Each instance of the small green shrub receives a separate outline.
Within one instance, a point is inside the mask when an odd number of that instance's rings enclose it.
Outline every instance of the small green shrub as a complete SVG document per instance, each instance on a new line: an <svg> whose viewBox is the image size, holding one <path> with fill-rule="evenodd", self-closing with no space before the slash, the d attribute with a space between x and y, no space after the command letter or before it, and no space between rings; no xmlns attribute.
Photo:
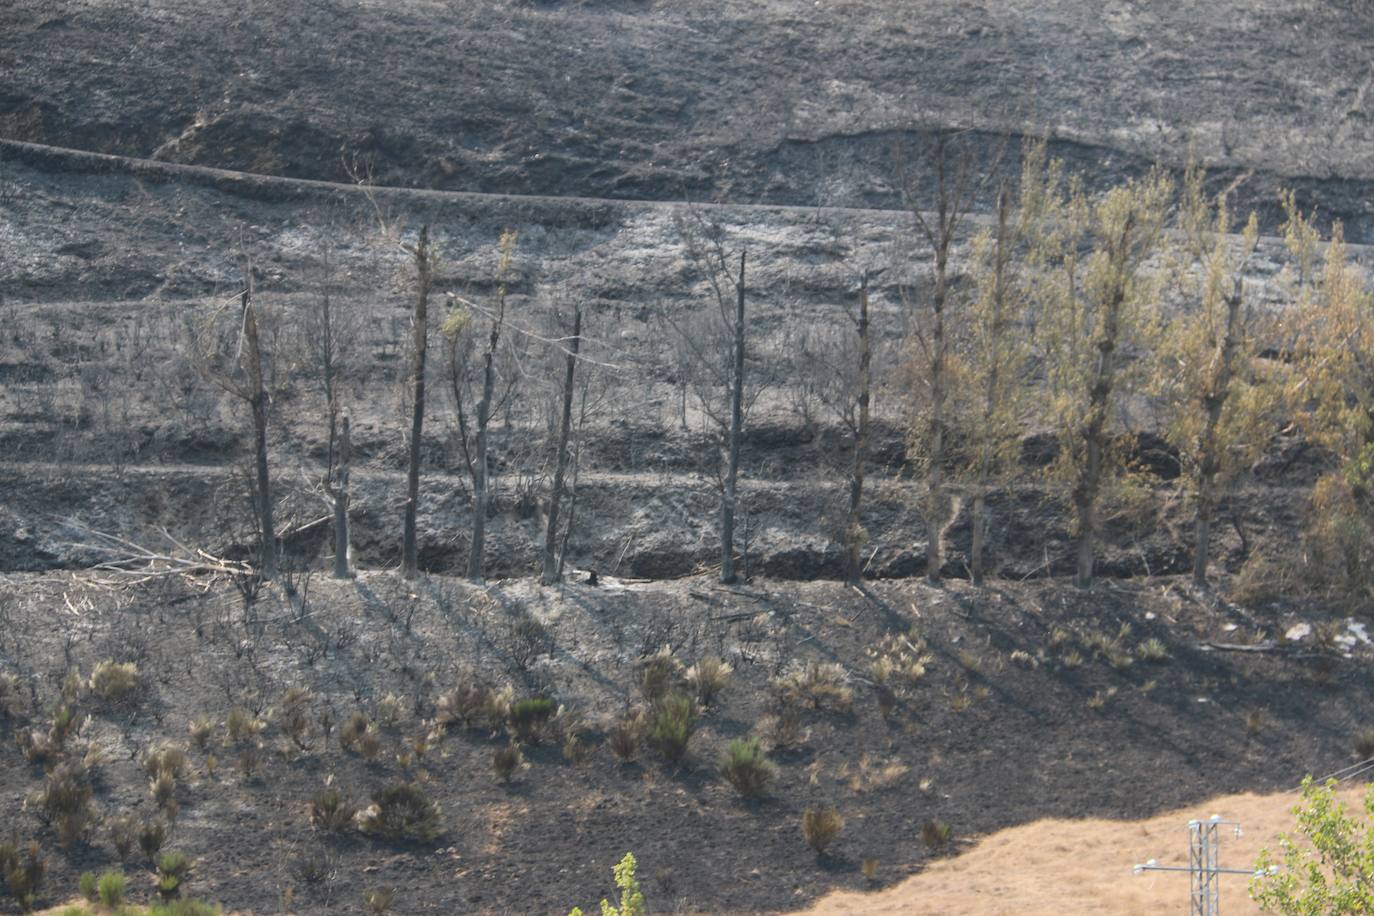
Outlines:
<svg viewBox="0 0 1374 916"><path fill-rule="evenodd" d="M744 739L735 739L730 742L721 763L722 776L745 798L756 798L765 794L776 773L776 768L761 747L759 737Z"/></svg>
<svg viewBox="0 0 1374 916"><path fill-rule="evenodd" d="M114 909L123 903L126 883L124 874L113 871L107 871L100 876L98 883L98 893L101 904L109 908Z"/></svg>
<svg viewBox="0 0 1374 916"><path fill-rule="evenodd" d="M118 663L108 659L97 664L89 680L89 688L96 697L108 703L118 703L130 697L140 685L140 674L135 663Z"/></svg>
<svg viewBox="0 0 1374 916"><path fill-rule="evenodd" d="M380 836L390 839L411 839L427 841L435 837L440 831L440 807L431 801L419 787L409 783L396 783L381 789L372 796L373 803L358 816L358 826L363 833Z"/></svg>
<svg viewBox="0 0 1374 916"><path fill-rule="evenodd" d="M673 692L663 697L655 704L648 734L648 743L671 763L679 764L686 755L691 737L696 728L696 711L692 699L684 694Z"/></svg>
<svg viewBox="0 0 1374 916"><path fill-rule="evenodd" d="M600 904L600 916L643 916L647 913L646 902L636 876L637 862L632 853L627 853L613 869L616 887L620 892L618 907L603 899ZM579 907L573 907L568 916L583 916L582 911Z"/></svg>
<svg viewBox="0 0 1374 916"><path fill-rule="evenodd" d="M1335 779L1319 785L1309 776L1303 780L1301 801L1294 811L1300 837L1280 834L1278 861L1268 849L1261 850L1249 888L1251 898L1260 904L1261 910L1304 916L1322 916L1340 914L1368 914L1374 911L1374 890L1369 879L1374 873L1374 826L1369 822L1374 813L1374 787L1365 787L1364 817L1351 813L1335 794Z"/></svg>
<svg viewBox="0 0 1374 916"><path fill-rule="evenodd" d="M178 896L182 887L188 878L192 863L185 854L179 851L169 851L161 854L156 861L158 876L158 891L163 898L172 898Z"/></svg>
<svg viewBox="0 0 1374 916"><path fill-rule="evenodd" d="M510 706L510 723L517 738L522 741L531 742L538 737L542 728L554 715L557 709L553 700L545 697L530 697L518 701Z"/></svg>
<svg viewBox="0 0 1374 916"><path fill-rule="evenodd" d="M98 891L97 885L98 877L94 872L85 872L80 876L78 885L81 895L86 899L93 902L96 900Z"/></svg>
<svg viewBox="0 0 1374 916"><path fill-rule="evenodd" d="M826 849L844 827L844 819L834 807L821 807L811 807L804 810L801 823L803 836L808 845L819 855L823 855Z"/></svg>

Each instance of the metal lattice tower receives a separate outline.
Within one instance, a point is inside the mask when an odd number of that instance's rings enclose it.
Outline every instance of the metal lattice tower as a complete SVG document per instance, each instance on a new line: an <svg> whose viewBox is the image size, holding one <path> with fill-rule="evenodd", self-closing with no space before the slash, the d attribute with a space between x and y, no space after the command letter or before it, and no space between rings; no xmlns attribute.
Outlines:
<svg viewBox="0 0 1374 916"><path fill-rule="evenodd" d="M1136 874L1146 871L1187 871L1190 876L1190 916L1220 916L1220 876L1224 874L1240 874L1254 877L1267 872L1223 867L1219 863L1220 827L1226 826L1234 828L1234 837L1240 837L1242 832L1239 823L1222 820L1218 814L1206 820L1193 820L1188 822L1190 838L1188 866L1161 866L1153 859L1142 865L1133 866Z"/></svg>

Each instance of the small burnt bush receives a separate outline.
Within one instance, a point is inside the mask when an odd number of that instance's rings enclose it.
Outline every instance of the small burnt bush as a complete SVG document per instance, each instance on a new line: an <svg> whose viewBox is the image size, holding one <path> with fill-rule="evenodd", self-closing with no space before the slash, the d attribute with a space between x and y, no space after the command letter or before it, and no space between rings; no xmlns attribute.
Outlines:
<svg viewBox="0 0 1374 916"><path fill-rule="evenodd" d="M555 714L557 707L553 700L545 697L529 697L511 704L509 719L513 731L517 739L526 742L532 742L538 739L543 728Z"/></svg>
<svg viewBox="0 0 1374 916"><path fill-rule="evenodd" d="M440 809L416 784L398 783L383 788L372 796L372 804L358 816L358 825L363 833L393 840L408 839L426 841L433 839L440 832Z"/></svg>

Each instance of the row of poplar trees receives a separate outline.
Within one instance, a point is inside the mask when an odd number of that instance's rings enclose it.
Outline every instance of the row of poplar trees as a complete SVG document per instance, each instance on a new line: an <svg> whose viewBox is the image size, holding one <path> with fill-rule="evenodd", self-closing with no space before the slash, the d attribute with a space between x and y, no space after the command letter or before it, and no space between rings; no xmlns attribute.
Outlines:
<svg viewBox="0 0 1374 916"><path fill-rule="evenodd" d="M1077 538L1075 582L1086 587L1092 583L1103 505L1118 489L1142 482L1128 459L1133 436L1124 419L1143 402L1162 419L1162 434L1178 455L1183 489L1194 514L1193 579L1206 584L1216 508L1233 493L1282 431L1293 428L1327 456L1328 472L1317 487L1320 500L1349 503L1374 473L1374 317L1366 274L1348 255L1338 223L1324 245L1311 215L1300 212L1292 193L1281 194L1286 267L1264 282L1255 277L1260 241L1256 214L1236 215L1227 202L1233 188L1209 194L1201 167L1189 167L1178 185L1161 169L1093 195L1038 143L1026 149L1019 183L998 188L994 218L972 236L964 263L967 295L951 295L949 255L975 179L937 147L935 206L924 212L913 206L914 222L934 254L934 281L928 294L906 302L917 318L910 353L913 371L911 451L924 468L928 578L939 578L942 561L941 531L949 524L952 495L970 500L972 528L970 571L975 584L984 580L989 494L1017 478L1022 440L1028 431L1050 430L1059 444L1047 480L1070 504Z"/></svg>
<svg viewBox="0 0 1374 916"><path fill-rule="evenodd" d="M971 204L989 179L940 140L924 165L926 194L905 183L913 233L930 265L930 283L902 290L909 332L903 397L909 420L908 454L920 480L928 579L939 580L955 497L968 505L973 528L968 567L976 585L986 578L991 496L1021 478L1021 445L1028 432L1052 432L1060 446L1043 482L1066 496L1077 537L1075 582L1091 585L1104 505L1139 480L1130 462L1129 406L1148 402L1163 418L1162 433L1178 455L1184 488L1195 514L1193 579L1206 584L1216 508L1233 494L1281 430L1295 428L1330 458L1316 498L1350 513L1374 478L1374 307L1364 272L1348 255L1338 223L1325 240L1291 193L1282 195L1286 267L1264 282L1254 279L1260 241L1256 216L1232 213L1228 190L1209 193L1202 168L1190 166L1178 184L1161 169L1093 195L1037 142L1023 149L1021 175L994 188L995 211L970 234ZM741 434L748 403L745 253L727 251L720 234L688 237L688 248L714 290L721 331L709 349L692 328L680 327L684 351L709 367L705 384L720 395L711 411L721 447L721 580L736 579L734 533ZM479 308L450 296L442 330L451 378L473 510L467 576L481 580L488 492L488 426L505 396L497 363L507 325L505 289L516 237L503 235L494 304ZM408 474L402 536L402 574L418 573L417 518L435 254L426 228L408 250L414 269ZM246 265L235 365L210 374L253 409L262 574L275 575L277 553L266 446L267 405L250 268ZM860 579L864 483L872 394L869 302L866 279L852 321L859 340L837 412L854 442L845 543L848 581ZM323 488L333 506L336 575L349 576L349 428L334 391L330 355L336 336L326 295L312 334L328 407L329 459ZM546 584L561 577L560 524L582 324L578 308L571 332L553 342L566 357L554 476L545 506L546 535L541 577Z"/></svg>

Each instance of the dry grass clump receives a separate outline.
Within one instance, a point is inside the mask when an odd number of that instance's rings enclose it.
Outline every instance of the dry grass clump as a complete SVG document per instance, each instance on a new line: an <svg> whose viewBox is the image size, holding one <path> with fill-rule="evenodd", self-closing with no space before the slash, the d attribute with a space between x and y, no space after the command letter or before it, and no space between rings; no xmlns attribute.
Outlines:
<svg viewBox="0 0 1374 916"><path fill-rule="evenodd" d="M1163 641L1156 637L1150 637L1136 646L1136 655L1143 661L1151 663L1163 663L1169 659L1169 653L1167 647Z"/></svg>
<svg viewBox="0 0 1374 916"><path fill-rule="evenodd" d="M733 672L732 666L717 656L708 656L701 659L686 671L685 679L687 684L695 694L696 701L700 707L705 708L710 706L727 685Z"/></svg>
<svg viewBox="0 0 1374 916"><path fill-rule="evenodd" d="M519 744L514 741L510 741L506 744L495 749L492 760L493 770L501 784L508 784L523 762L524 758Z"/></svg>
<svg viewBox="0 0 1374 916"><path fill-rule="evenodd" d="M951 842L952 829L949 824L938 819L931 819L924 823L921 830L921 838L924 845L934 854L946 850Z"/></svg>
<svg viewBox="0 0 1374 916"><path fill-rule="evenodd" d="M213 723L207 716L200 716L188 722L188 732L192 741L198 750L205 751L208 746L214 727Z"/></svg>
<svg viewBox="0 0 1374 916"><path fill-rule="evenodd" d="M362 711L356 711L339 730L339 745L349 751L357 754L368 760L375 760L382 750L382 738L376 725Z"/></svg>
<svg viewBox="0 0 1374 916"><path fill-rule="evenodd" d="M781 704L775 712L761 717L752 730L763 739L767 746L774 750L794 750L806 744L810 736L809 730L803 727L801 711L794 705Z"/></svg>
<svg viewBox="0 0 1374 916"><path fill-rule="evenodd" d="M1297 587L1296 577L1292 571L1297 561L1277 562L1257 551L1247 559L1231 581L1230 598L1242 607L1256 609L1281 599Z"/></svg>
<svg viewBox="0 0 1374 916"><path fill-rule="evenodd" d="M130 697L140 686L140 676L136 663L118 663L108 659L97 664L89 680L89 687L93 695L106 703L118 703Z"/></svg>
<svg viewBox="0 0 1374 916"><path fill-rule="evenodd" d="M782 703L805 704L816 710L826 706L847 712L852 706L853 697L852 690L847 684L847 676L842 666L836 663L827 663L813 660L804 663L795 662L784 672L771 680L770 684Z"/></svg>
<svg viewBox="0 0 1374 916"><path fill-rule="evenodd" d="M620 762L627 763L634 759L638 752L648 728L648 716L642 708L636 707L624 711L607 732L606 744Z"/></svg>
<svg viewBox="0 0 1374 916"><path fill-rule="evenodd" d="M682 663L675 658L671 647L665 645L642 661L640 685L641 693L645 701L651 704L656 703L671 692L679 690L683 680Z"/></svg>
<svg viewBox="0 0 1374 916"><path fill-rule="evenodd" d="M913 630L905 634L889 633L884 636L877 646L868 648L867 654L870 658L869 672L875 682L894 691L913 687L925 677L929 665L933 659L923 639Z"/></svg>
<svg viewBox="0 0 1374 916"><path fill-rule="evenodd" d="M895 758L874 758L865 752L854 765L846 761L836 771L836 778L847 785L852 792L859 794L885 789L895 784L910 771L910 767Z"/></svg>
<svg viewBox="0 0 1374 916"><path fill-rule="evenodd" d="M16 741L29 762L46 766L56 762L65 752L68 740L74 735L78 733L87 721L87 717L77 713L68 705L60 705L54 710L50 727L46 732L38 732L28 728L20 730L16 735Z"/></svg>
<svg viewBox="0 0 1374 916"><path fill-rule="evenodd" d="M79 761L66 761L55 766L47 775L44 787L30 799L42 820L56 830L61 844L65 847L85 838L96 817L92 804L93 792L85 765Z"/></svg>
<svg viewBox="0 0 1374 916"><path fill-rule="evenodd" d="M306 751L312 746L313 712L312 708L314 696L307 688L297 686L288 689L281 700L281 711L280 722L282 730L299 750Z"/></svg>
<svg viewBox="0 0 1374 916"><path fill-rule="evenodd" d="M150 777L155 777L162 773L169 773L173 779L180 778L184 773L187 762L185 750L180 746L170 743L161 743L145 752L142 762L145 773Z"/></svg>
<svg viewBox="0 0 1374 916"><path fill-rule="evenodd" d="M11 720L18 717L23 707L22 695L20 695L19 680L17 676L9 673L0 673L0 720Z"/></svg>
<svg viewBox="0 0 1374 916"><path fill-rule="evenodd" d="M0 841L0 875L9 894L25 912L32 909L37 897L47 866L38 841L30 841L21 848L16 840Z"/></svg>
<svg viewBox="0 0 1374 916"><path fill-rule="evenodd" d="M345 832L352 827L357 810L356 806L337 788L327 787L312 797L309 807L309 819L312 825L318 828L340 833Z"/></svg>
<svg viewBox="0 0 1374 916"><path fill-rule="evenodd" d="M802 816L801 827L803 836L808 845L819 855L823 855L826 849L844 828L844 819L835 807L819 806L805 809Z"/></svg>
<svg viewBox="0 0 1374 916"><path fill-rule="evenodd" d="M227 737L230 743L237 744L255 739L265 726L265 722L241 707L234 707L227 715L225 724Z"/></svg>
<svg viewBox="0 0 1374 916"><path fill-rule="evenodd" d="M440 695L436 703L436 721L440 726L447 727L455 723L464 728L473 728L480 725L496 730L506 722L513 697L513 689L506 687L498 690L482 682L473 675L465 674L460 677L454 687Z"/></svg>

